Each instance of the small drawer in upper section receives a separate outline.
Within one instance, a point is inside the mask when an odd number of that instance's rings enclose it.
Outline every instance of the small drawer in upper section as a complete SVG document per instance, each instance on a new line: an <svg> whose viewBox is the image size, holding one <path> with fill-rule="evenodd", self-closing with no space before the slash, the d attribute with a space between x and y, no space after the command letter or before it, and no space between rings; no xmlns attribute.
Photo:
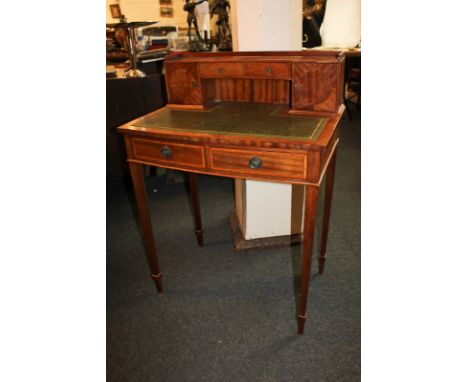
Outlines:
<svg viewBox="0 0 468 382"><path fill-rule="evenodd" d="M291 79L291 64L287 63L275 63L259 62L257 63L246 63L246 75L249 77L266 79L270 78L283 79Z"/></svg>
<svg viewBox="0 0 468 382"><path fill-rule="evenodd" d="M133 141L133 154L135 159L151 163L179 167L193 167L203 169L205 166L204 150L202 146L190 145L159 141L140 138L135 138Z"/></svg>
<svg viewBox="0 0 468 382"><path fill-rule="evenodd" d="M244 63L225 63L221 62L219 63L200 63L199 68L200 76L205 77L240 77L244 76Z"/></svg>

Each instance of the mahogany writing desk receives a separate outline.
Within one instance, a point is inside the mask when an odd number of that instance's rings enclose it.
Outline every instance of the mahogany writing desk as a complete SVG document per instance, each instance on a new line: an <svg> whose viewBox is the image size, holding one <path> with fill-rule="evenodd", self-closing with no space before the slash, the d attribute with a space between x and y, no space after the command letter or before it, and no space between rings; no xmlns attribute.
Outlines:
<svg viewBox="0 0 468 382"><path fill-rule="evenodd" d="M319 258L319 274L324 271L338 138L338 123L343 113L342 98L343 60L340 52L284 52L278 53L231 53L182 55L169 56L166 65L169 105L119 127L118 131L124 135L127 154L144 240L146 254L152 277L159 292L163 291L162 278L155 247L143 173L143 165L150 165L188 172L195 213L195 231L199 246L204 244L196 173L228 177L299 184L305 185L305 203L300 296L299 310L297 315L298 331L301 335L304 329L318 194L322 179L326 176L326 187L322 237ZM308 99L308 103L295 103L297 97ZM291 91L301 80L303 85L299 90ZM296 81L294 75L298 70L300 78ZM195 97L190 90L195 89Z"/></svg>

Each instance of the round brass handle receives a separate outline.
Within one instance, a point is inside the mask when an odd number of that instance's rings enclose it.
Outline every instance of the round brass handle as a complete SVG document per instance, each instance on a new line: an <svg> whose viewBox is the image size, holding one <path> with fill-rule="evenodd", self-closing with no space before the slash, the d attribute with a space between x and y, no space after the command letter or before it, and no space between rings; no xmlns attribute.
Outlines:
<svg viewBox="0 0 468 382"><path fill-rule="evenodd" d="M249 160L249 167L253 169L259 169L261 168L263 163L261 159L257 157L254 157Z"/></svg>
<svg viewBox="0 0 468 382"><path fill-rule="evenodd" d="M160 149L160 152L163 158L167 159L171 156L172 152L170 148L166 146L165 146Z"/></svg>
<svg viewBox="0 0 468 382"><path fill-rule="evenodd" d="M266 69L265 67L265 73L271 75L272 73L272 68L271 67L267 67Z"/></svg>
<svg viewBox="0 0 468 382"><path fill-rule="evenodd" d="M218 73L223 74L224 74L225 70L222 66L221 68L218 68Z"/></svg>

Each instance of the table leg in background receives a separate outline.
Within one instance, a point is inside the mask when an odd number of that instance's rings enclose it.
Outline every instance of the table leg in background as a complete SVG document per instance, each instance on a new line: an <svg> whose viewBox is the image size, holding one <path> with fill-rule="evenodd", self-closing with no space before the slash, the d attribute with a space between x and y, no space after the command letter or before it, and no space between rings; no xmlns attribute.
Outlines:
<svg viewBox="0 0 468 382"><path fill-rule="evenodd" d="M190 191L192 199L193 209L194 207L195 227L195 233L197 237L197 241L199 246L203 246L203 232L201 220L200 203L199 197L198 182L198 178L196 173L188 173L189 179Z"/></svg>
<svg viewBox="0 0 468 382"><path fill-rule="evenodd" d="M159 293L163 292L162 276L160 270L156 251L154 238L152 230L152 226L149 209L147 192L144 180L144 174L143 165L135 163L129 163L132 181L136 198L139 220L143 233L143 237L146 257L151 271L151 276L156 285L156 287Z"/></svg>

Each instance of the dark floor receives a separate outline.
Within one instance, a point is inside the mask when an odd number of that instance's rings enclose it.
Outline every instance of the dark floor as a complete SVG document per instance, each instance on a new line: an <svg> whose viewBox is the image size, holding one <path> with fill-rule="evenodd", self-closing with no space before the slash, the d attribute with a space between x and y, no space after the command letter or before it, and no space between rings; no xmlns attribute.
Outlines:
<svg viewBox="0 0 468 382"><path fill-rule="evenodd" d="M360 381L360 119L356 112L351 123L346 115L342 122L342 138L339 149L325 274L319 277L314 257L305 332L303 336L296 335L295 300L299 273L300 247L238 252L234 250L227 220L227 212L234 209L234 189L232 179L204 176L199 176L202 216L205 233L205 247L197 247L186 189L183 183L167 184L165 177L148 178L148 187L153 223L160 263L164 277L165 292L158 295L149 274L138 229L133 201L122 181L108 181L107 212L107 269L108 381L116 382L255 381L330 381Z"/></svg>

